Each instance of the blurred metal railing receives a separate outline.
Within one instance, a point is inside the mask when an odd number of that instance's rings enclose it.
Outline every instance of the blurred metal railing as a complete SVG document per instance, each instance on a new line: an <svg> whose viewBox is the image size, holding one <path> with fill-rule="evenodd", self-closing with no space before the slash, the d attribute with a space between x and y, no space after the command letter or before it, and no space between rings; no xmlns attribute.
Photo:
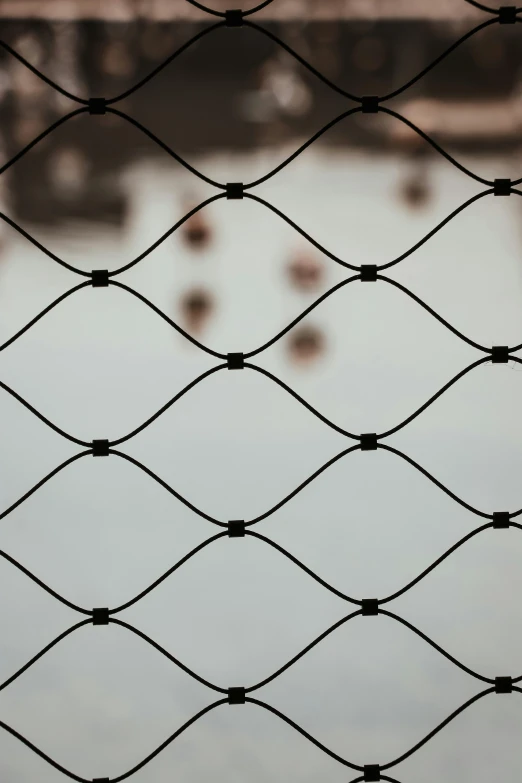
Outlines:
<svg viewBox="0 0 522 783"><path fill-rule="evenodd" d="M198 681L222 696L195 715L143 760L123 774L111 779L113 783L129 778L206 713L225 704L254 704L276 715L328 755L360 774L352 781L396 780L384 773L412 755L458 715L489 694L522 693L522 676L486 676L469 668L403 618L381 607L409 590L468 540L489 529L522 528L515 520L522 510L486 512L461 499L410 457L384 441L411 422L460 379L485 362L522 364L522 360L514 354L522 349L522 343L514 346L484 346L461 333L407 288L381 273L404 260L474 202L486 197L522 196L522 178L488 180L466 168L412 122L384 105L386 101L406 91L466 40L488 26L522 23L522 9L514 7L489 8L471 0L464 2L488 15L486 19L469 31L412 79L385 96L359 96L329 80L276 35L254 22L256 12L285 0L266 0L251 11L209 9L195 0L185 0L189 5L214 17L212 24L202 30L138 83L113 98L75 96L50 79L1 40L1 46L52 87L80 106L54 123L0 169L2 174L53 130L81 114L98 115L113 114L136 127L193 174L220 191L187 214L144 252L117 270L96 269L85 273L50 251L3 213L0 217L57 263L85 279L54 301L21 330L3 343L0 350L5 350L69 296L86 287L102 288L114 285L137 298L191 342L221 362L191 382L146 421L117 440L99 439L85 441L60 429L2 381L0 387L60 435L84 449L53 470L0 515L1 520L58 473L83 457L118 457L136 466L197 514L222 530L199 545L137 596L114 608L86 608L76 605L53 590L8 554L0 550L0 555L64 605L87 617L61 634L10 677L0 687L5 688L68 635L89 624L97 625L118 624L141 638ZM253 183L219 183L192 166L135 119L113 106L140 88L200 38L223 29L234 28L230 34L245 26L269 37L330 88L355 104L333 120L278 166ZM116 279L140 262L193 215L218 199L236 200L249 198L278 215L332 260L355 273L329 290L265 344L247 352L218 353L198 341L138 292ZM222 537L237 538L250 536L276 549L326 589L357 608L328 629L272 675L258 683L247 686L222 687L201 677L139 630L115 616L143 598L200 551ZM147 427L189 391L217 371L249 369L262 374L283 388L322 422L355 443L332 458L271 509L251 520L219 520L198 508L140 462L117 448ZM368 114L386 113L410 128L463 173L485 187L447 217L411 248L386 264L354 266L330 252L273 205L253 193L256 186L279 173L332 126L361 112ZM248 360L270 347L329 296L357 281L368 283L384 282L395 287L416 302L456 336L484 355L461 371L410 416L385 433L353 433L333 423L276 376ZM487 685L405 753L386 763L357 765L333 752L274 707L249 695L277 677L332 632L358 615L375 616L382 613L407 627L466 673ZM407 462L461 506L487 521L456 543L423 572L395 594L380 598L355 598L338 591L282 547L252 528L275 512L336 461L359 450L372 451L382 448ZM64 768L13 728L0 721L0 726L72 780L89 783L89 779ZM108 783L109 778L95 778L100 783Z"/></svg>

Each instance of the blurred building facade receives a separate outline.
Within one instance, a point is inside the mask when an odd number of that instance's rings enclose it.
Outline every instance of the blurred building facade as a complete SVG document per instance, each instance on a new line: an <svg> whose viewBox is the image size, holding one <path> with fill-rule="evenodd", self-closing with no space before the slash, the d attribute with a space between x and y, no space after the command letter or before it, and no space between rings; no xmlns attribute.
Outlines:
<svg viewBox="0 0 522 783"><path fill-rule="evenodd" d="M346 108L347 101L325 86L266 37L254 31L240 36L226 29L203 39L151 82L118 105L190 161L204 152L241 151L305 140ZM274 3L264 12L263 23L333 81L360 94L384 94L406 82L474 25L477 10L462 2L436 4L442 18L435 22L425 2L387 0L303 3L303 19L285 19L284 9L297 6L283 2ZM72 6L59 0L30 5L32 0L17 0L18 18L9 16L15 6L4 1L0 6L3 40L61 85L80 96L113 96L129 88L208 23L208 18L185 2L170 3L171 21L152 17L165 15L165 3L147 4L156 12L145 16L142 2L122 2L130 21L82 17L82 2L75 3L77 19L25 18L23 11L37 6L51 16ZM84 115L70 121L39 143L8 172L9 200L13 217L25 223L57 224L70 219L121 224L126 215L126 196L119 177L129 164L143 158L164 159L165 152L122 119L112 116L94 118ZM518 148L522 126L518 30L504 27L501 35L484 31L453 52L444 68L439 66L390 104L451 151L496 152ZM50 125L77 105L56 93L4 50L0 50L0 83L1 153L5 162ZM429 154L429 147L399 122L383 115L368 120L359 116L338 124L322 137L320 145L366 147L384 153ZM85 1L86 14L101 17L102 5ZM319 7L332 18L315 19ZM195 11L201 22L191 21Z"/></svg>

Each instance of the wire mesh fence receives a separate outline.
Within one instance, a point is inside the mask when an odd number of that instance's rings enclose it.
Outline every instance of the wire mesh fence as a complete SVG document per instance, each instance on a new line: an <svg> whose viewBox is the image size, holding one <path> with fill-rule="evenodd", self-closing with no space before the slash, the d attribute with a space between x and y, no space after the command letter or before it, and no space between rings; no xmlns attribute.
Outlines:
<svg viewBox="0 0 522 783"><path fill-rule="evenodd" d="M53 89L81 106L53 123L0 169L2 174L54 130L82 114L95 116L111 114L135 127L193 175L219 191L196 206L142 253L114 271L99 268L86 273L51 251L5 214L0 215L4 221L57 264L85 279L60 296L0 346L0 350L8 349L52 310L84 288L116 287L137 299L198 348L220 362L192 381L145 421L117 439L83 440L55 425L6 383L0 382L2 389L58 434L83 449L59 465L0 514L2 520L59 473L86 456L120 458L140 470L201 518L222 529L188 553L144 590L117 607L83 608L55 591L3 550L0 555L53 597L86 618L66 630L0 685L2 691L62 640L83 626L116 624L142 639L193 678L221 696L195 715L138 764L118 777L93 779L99 783L125 780L142 768L202 716L223 705L254 704L278 717L333 759L357 773L355 781L397 780L386 773L416 752L461 713L486 695L521 692L522 675L487 677L458 660L412 624L383 606L403 595L464 544L487 529L522 528L516 520L522 509L485 511L463 499L405 453L386 443L387 439L413 421L463 377L485 363L502 364L522 362L515 354L522 349L522 344L485 346L462 333L410 290L382 273L410 256L471 205L487 197L522 196L522 179L497 178L490 180L467 168L410 120L384 104L408 90L465 41L491 25L514 25L522 21L522 8L510 6L494 9L471 0L465 2L485 13L486 19L470 30L412 79L383 96L357 95L330 80L271 31L256 23L254 14L278 0L267 0L249 11L232 10L216 11L192 0L187 3L217 19L185 43L137 84L111 98L77 96L60 86L1 40L1 46ZM329 88L354 104L330 122L276 167L252 182L220 182L199 171L133 117L113 106L140 89L198 40L219 30L232 28L229 34L238 35L245 26L269 38ZM200 211L218 200L232 201L250 199L276 215L332 261L354 273L324 293L287 326L262 345L248 352L217 352L199 341L139 292L122 282L120 276L145 259L164 241ZM208 681L135 627L116 617L142 599L188 561L219 539L251 537L275 549L324 588L356 608L332 626L271 675L252 685L225 686ZM117 448L151 425L188 392L215 373L225 370L249 370L262 374L294 398L325 425L354 443L324 464L278 503L252 519L219 519L201 509L144 464ZM385 113L406 126L466 176L485 187L457 208L407 251L384 264L356 266L333 253L271 203L255 194L255 187L280 173L331 128L357 114ZM355 282L389 284L421 307L455 336L483 355L458 373L412 414L385 432L357 433L344 429L321 413L274 374L249 361L280 340L305 317L329 297ZM372 616L384 614L409 629L456 666L487 686L467 701L408 751L386 763L355 764L330 750L290 718L266 702L250 695L278 677L330 634L357 616ZM359 450L372 451L383 449L406 462L459 505L486 521L460 540L403 588L385 597L354 597L339 591L288 551L253 528L278 510L338 460ZM65 775L81 782L89 780L62 766L13 728L0 721L0 726Z"/></svg>

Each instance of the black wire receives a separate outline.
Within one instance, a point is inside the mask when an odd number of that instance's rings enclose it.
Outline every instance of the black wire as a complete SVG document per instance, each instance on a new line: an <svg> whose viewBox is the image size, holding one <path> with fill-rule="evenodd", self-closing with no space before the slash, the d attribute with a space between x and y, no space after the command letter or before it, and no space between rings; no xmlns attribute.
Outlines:
<svg viewBox="0 0 522 783"><path fill-rule="evenodd" d="M224 18L227 15L223 12L220 12L213 9L204 5L196 0L187 0L188 3L201 10L211 15ZM251 15L263 9L275 1L273 0L264 0L260 4L249 10L241 12L243 17Z"/></svg>
<svg viewBox="0 0 522 783"><path fill-rule="evenodd" d="M92 615L92 611L83 608L71 602L59 594L47 585L6 552L0 550L0 556L9 562L49 594L53 596L54 598L75 611L87 615ZM1 686L0 689L5 686Z"/></svg>
<svg viewBox="0 0 522 783"><path fill-rule="evenodd" d="M2 212L0 212L0 218L5 222L12 227L25 238L45 254L57 263L68 270L84 277L90 277L90 273L77 268L64 261L55 254L49 250L6 215Z"/></svg>
<svg viewBox="0 0 522 783"><path fill-rule="evenodd" d="M400 457L414 467L425 476L440 489L460 505L478 516L488 519L493 519L493 515L480 511L461 499L416 462L412 459L402 452L386 444L378 443L378 448L388 451Z"/></svg>
<svg viewBox="0 0 522 783"><path fill-rule="evenodd" d="M362 111L361 107L355 107L341 114L324 126L279 165L257 180L243 184L243 191L251 189L267 181L285 168L328 131L343 120ZM219 189L226 190L226 185L210 178L192 166L174 151L158 137L139 122L125 112L114 109L108 108L107 111L125 120L138 129L154 142L170 156L201 180ZM393 117L409 127L429 144L442 156L453 165L471 178L483 184L492 186L494 183L477 175L455 159L427 134L402 115L385 107L381 107L380 111ZM513 185L522 182L522 179L514 181Z"/></svg>
<svg viewBox="0 0 522 783"><path fill-rule="evenodd" d="M222 532L204 541L181 559L158 579L134 598L117 608L108 610L109 620L130 630L142 638L191 676L214 690L225 693L226 689L213 685L185 666L147 636L132 626L113 618L112 615L131 607L152 591L182 565L204 548L217 540L226 536L227 532ZM493 523L487 523L471 532L449 549L423 572L399 591L383 599L378 599L379 606L396 599L416 584L461 546L479 533L493 527ZM247 530L245 535L257 538L279 551L325 588L342 599L361 606L363 602L359 599L354 599L337 590L320 578L285 549L263 535ZM302 651L274 673L264 680L246 689L246 693L257 690L276 678L335 630L349 620L362 613L360 609L337 622L318 637ZM407 621L393 613L380 609L379 614L387 615L412 631L460 668L472 676L488 683L494 683L493 679L482 676L462 664L414 626ZM94 611L81 608L59 595L6 553L0 552L2 556L55 598L74 610L92 616ZM78 628L91 623L90 619L77 624L63 633L46 647L27 664L0 686L0 691L11 683L60 641ZM510 526L522 530L522 525L510 521ZM522 680L521 676L512 679L513 683Z"/></svg>
<svg viewBox="0 0 522 783"><path fill-rule="evenodd" d="M460 372L446 384L425 403L418 409L403 421L386 432L377 435L377 439L383 439L395 433L404 427L430 406L444 393L459 380L471 371L480 365L485 363L491 361L491 354L474 362ZM282 381L270 372L256 365L245 363L243 367L255 370L269 378L286 391L324 423L332 429L351 439L359 440L360 436L352 433L340 427L332 422L311 405ZM517 357L511 357L515 362Z"/></svg>
<svg viewBox="0 0 522 783"><path fill-rule="evenodd" d="M182 391L177 394L170 400L159 410L145 422L130 433L125 436L113 441L108 442L111 447L122 444L132 438L151 424L192 388L211 375L216 372L227 368L227 364L221 364L205 372L186 386Z"/></svg>
<svg viewBox="0 0 522 783"><path fill-rule="evenodd" d="M119 117L123 119L136 128L154 142L170 156L185 168L197 177L208 184L221 189L226 189L226 185L218 182L208 177L196 169L175 152L166 144L137 120L130 116L125 112L108 107L107 112Z"/></svg>
<svg viewBox="0 0 522 783"><path fill-rule="evenodd" d="M130 269L149 255L192 216L210 204L218 200L226 198L226 194L221 193L207 199L195 207L182 218L141 254L128 263L113 271L109 272L109 277L112 278ZM285 221L289 225L326 256L340 265L353 271L359 273L360 267L344 261L326 249L280 210L262 198L250 193L245 193L244 197L262 204ZM411 248L395 259L376 268L380 270L385 270L404 260L423 245L458 214L472 204L485 196L494 193L492 188L474 196L455 210ZM91 278L91 274L69 264L57 256L45 247L7 216L0 211L0 217L54 261L73 272L82 276ZM522 195L522 191L511 189L513 194Z"/></svg>
<svg viewBox="0 0 522 783"><path fill-rule="evenodd" d="M196 34L187 42L179 48L163 62L155 68L146 76L132 87L120 94L104 101L109 106L130 96L147 83L174 60L195 43L210 33L224 26L224 22L220 22L205 28Z"/></svg>
<svg viewBox="0 0 522 783"><path fill-rule="evenodd" d="M221 699L204 708L192 718L185 723L182 727L175 732L148 756L141 762L124 774L111 779L110 783L119 783L134 774L141 769L153 759L175 739L187 729L191 725L204 715L217 707L227 703L227 699Z"/></svg>
<svg viewBox="0 0 522 783"><path fill-rule="evenodd" d="M280 164L273 169L269 173L254 181L243 185L244 191L251 189L267 181L286 167L325 133L344 119L348 117L361 112L361 107L356 107L342 113L322 128L300 147Z"/></svg>
<svg viewBox="0 0 522 783"><path fill-rule="evenodd" d="M17 393L0 380L0 387L14 398L50 428L66 439L78 445L86 447L90 447L90 443L79 439L69 434L59 427L54 424Z"/></svg>
<svg viewBox="0 0 522 783"><path fill-rule="evenodd" d="M361 103L363 96L356 95L340 87L325 76L276 35L270 31L253 22L244 21L244 25L257 31L270 39L289 54L312 74L331 89L346 98ZM464 35L418 74L393 92L379 98L380 102L389 100L396 97L421 79L457 48L462 45L465 41L490 25L498 23L498 18L493 18L481 23Z"/></svg>
<svg viewBox="0 0 522 783"><path fill-rule="evenodd" d="M219 189L226 190L226 185L210 178L192 166L140 122L125 112L108 107L105 111L123 119L139 130L175 160L201 180ZM279 165L258 180L243 185L244 192L267 181L286 167L325 133L344 119L350 116L361 112L361 107L355 107L343 113L328 123L317 132ZM486 180L475 174L461 164L442 148L429 136L416 125L400 114L385 107L380 107L380 111L393 117L405 124L426 141L447 160L464 173L475 180L483 184L493 185L492 181ZM0 174L22 157L41 140L52 131L74 116L87 112L87 108L81 108L70 113L57 121L35 139L9 161L0 170ZM522 182L521 178L512 182L512 186Z"/></svg>
<svg viewBox="0 0 522 783"><path fill-rule="evenodd" d="M107 107L128 97L141 88L182 53L202 38L217 29L225 26L223 22L219 22L211 26L205 28L192 37L189 41L184 44L140 81L124 92L116 96L105 100L105 104ZM77 103L83 104L86 108L80 111L88 110L89 100L72 94L50 79L28 61L2 40L0 40L0 46L22 63L39 78L55 89L60 93L66 97Z"/></svg>
<svg viewBox="0 0 522 783"><path fill-rule="evenodd" d="M360 267L349 263L343 260L329 251L276 207L262 198L250 193L245 193L244 197L255 201L266 207L283 220L325 255L338 264L356 272L360 272ZM453 219L457 215L475 202L487 195L493 194L493 189L489 189L472 197L459 207L427 234L418 242L408 250L398 257L387 263L377 267L379 271L387 269L404 260L411 255Z"/></svg>
<svg viewBox="0 0 522 783"><path fill-rule="evenodd" d="M131 456L113 449L109 449L109 454L113 454L130 462L147 474L190 509L199 516L220 527L228 527L227 523L221 522L200 510L147 467ZM418 470L450 497L462 506L479 516L489 519L493 519L493 515L480 511L461 499L411 458L402 452L379 441L377 448L386 450L399 456ZM252 520L245 522L245 526L251 526L268 517L284 505L313 480L339 459L349 453L361 448L359 443L339 453L326 463L287 496L268 511ZM93 452L90 450L79 453L63 463L55 469L30 490L21 498L0 514L0 520L10 513L52 477L74 461ZM519 516L522 512L522 508L510 514L510 519ZM522 360L515 357L509 357L514 361L522 364ZM265 371L252 365L245 365L263 372L268 375ZM302 402L313 411L307 402ZM298 400L302 399L295 395ZM321 414L316 414L321 418ZM335 429L337 425L332 425ZM282 383L275 379L278 383Z"/></svg>
<svg viewBox="0 0 522 783"><path fill-rule="evenodd" d="M263 9L275 1L273 0L263 0L263 2L262 2L253 8L249 10L243 12L243 17L251 15Z"/></svg>
<svg viewBox="0 0 522 783"><path fill-rule="evenodd" d="M481 3L477 2L477 0L463 0L468 4L473 6L480 10L494 14L498 15L498 8L493 8L485 5Z"/></svg>
<svg viewBox="0 0 522 783"><path fill-rule="evenodd" d="M196 507L176 491L152 471L140 462L129 455L116 450L110 449L109 453L119 457L131 463L139 468L153 479L171 494L192 510L196 514L210 522L221 527L227 527L227 524L219 521L208 515Z"/></svg>
<svg viewBox="0 0 522 783"><path fill-rule="evenodd" d="M355 599L340 591L335 588L320 577L305 565L297 558L284 548L269 538L252 530L246 530L245 535L254 537L262 541L278 551L296 565L327 590L343 600L360 606L362 604L361 600Z"/></svg>
<svg viewBox="0 0 522 783"><path fill-rule="evenodd" d="M133 626L121 620L110 617L109 623L115 624L124 628L136 635L153 647L177 666L190 676L212 690L222 693L227 693L228 689L219 687L200 676L186 666L148 636Z"/></svg>
<svg viewBox="0 0 522 783"><path fill-rule="evenodd" d="M262 701L246 696L246 702L251 703L263 708L272 713L288 724L326 754L343 765L355 770L363 771L364 767L355 764L343 758L325 746L292 720L286 716L281 712L272 706Z"/></svg>
<svg viewBox="0 0 522 783"><path fill-rule="evenodd" d="M200 3L196 0L186 0L189 4L211 15L216 17L225 18L225 13L223 12L217 11L204 5Z"/></svg>
<svg viewBox="0 0 522 783"><path fill-rule="evenodd" d="M0 521L14 510L49 480L66 467L77 460L90 454L92 454L92 451L84 451L75 455L64 462L52 471L44 478L34 486L23 496L0 514Z"/></svg>
<svg viewBox="0 0 522 783"><path fill-rule="evenodd" d="M348 621L361 614L361 610L359 609L341 619L335 623L308 645L288 662L273 674L256 684L244 689L247 694L263 687L283 673L324 639Z"/></svg>
<svg viewBox="0 0 522 783"><path fill-rule="evenodd" d="M111 778L111 783L119 783L134 774L145 766L191 725L204 715L217 707L228 703L228 699L219 699L201 710L178 729L150 754L127 772L115 778ZM270 712L278 717L293 728L326 754L343 765L358 771L364 771L364 767L356 765L340 756L325 746L300 726L281 712L267 703L251 697L245 696L245 703L254 704ZM495 688L490 688L477 694L456 710L415 746L396 759L380 766L381 770L389 769L403 761L414 753L460 714L481 698L495 692ZM0 727L15 737L43 759L67 776L81 783L92 783L87 779L76 775L56 762L40 750L22 735L0 720ZM514 686L513 692L522 693L522 689Z"/></svg>
<svg viewBox="0 0 522 783"><path fill-rule="evenodd" d="M381 765L381 769L388 769L403 761L410 756L449 723L456 717L476 702L485 696L495 692L495 688L490 688L483 691L471 698L463 705L456 710L432 731L411 749L393 761L383 765Z"/></svg>
<svg viewBox="0 0 522 783"><path fill-rule="evenodd" d="M332 422L318 411L285 383L270 372L256 365L245 362L244 367L250 369L254 370L269 378L286 391L319 419L329 427L346 437L356 440L359 440L359 436L348 431L340 427Z"/></svg>
<svg viewBox="0 0 522 783"><path fill-rule="evenodd" d="M144 126L126 113L109 107L142 87L184 51L207 34L226 25L223 20L198 33L135 85L120 95L103 101L107 111L124 119L143 133L194 175L214 187L227 191L227 185L208 178L185 161ZM454 334L474 348L488 354L463 370L402 423L377 437L381 439L393 434L412 421L463 376L479 365L492 360L492 350L467 338L405 287L379 274L377 278L389 283L409 296ZM330 253L285 215L263 199L245 192L244 197L258 201L280 217L328 257L358 274L333 287L263 346L243 356L249 358L270 347L329 296L342 287L360 278L361 267L351 265ZM5 171L54 130L77 115L89 111L90 102L65 90L47 77L1 40L0 46L58 92L83 106L56 121L0 168L0 174ZM95 611L82 608L64 598L6 553L0 551L0 555L53 597L72 609L90 617L65 631L0 686L0 691L12 682L63 639L81 627L93 621ZM10 345L62 301L80 289L92 284L92 273L75 268L48 250L7 216L0 212L1 218L53 260L73 272L89 279L62 295L1 346L0 351ZM73 462L93 452L91 443L75 438L56 426L1 381L0 386L54 431L73 442L89 449L67 459L0 515L3 519L55 475ZM495 16L467 33L401 88L378 99L381 103L398 96L422 78L465 41L492 24L498 23L500 10L491 8L473 0L465 0L470 4ZM265 0L252 9L241 13L243 23L271 39L331 89L358 103L364 101L337 86L271 32L243 18L268 6L274 0ZM266 181L281 171L327 131L343 119L362 110L361 105L343 113L326 125L273 170L257 180L243 185L243 190L250 189ZM494 182L481 178L462 165L419 128L399 113L379 105L379 110L404 123L458 169L480 183L491 186ZM204 547L228 534L223 531L201 543L142 592L126 603L107 612L112 615L137 603ZM488 522L461 539L419 575L396 593L377 601L378 605L392 601L410 589L467 541L494 524ZM146 257L189 218L214 201L227 197L227 193L221 193L208 199L193 209L142 254L117 270L108 273L110 279L126 271ZM199 510L140 462L126 454L109 448L109 452L137 466L198 515L223 529L229 526ZM495 683L494 679L484 677L465 666L410 623L392 612L380 609L377 614L384 614L408 628L469 675L488 683ZM195 679L214 690L225 694L228 690L215 685L196 674L142 632L120 620L110 617L109 622L122 626L144 640ZM376 446L396 454L413 466L455 501L476 515L492 520L494 515L484 513L463 501L406 454L379 442ZM142 295L130 288L111 279L110 283L135 296L192 343L216 358L227 359L226 355L208 348L192 337ZM279 551L324 587L344 600L364 607L364 602L350 597L332 587L283 548L261 535L246 529L245 534L261 539ZM355 770L364 771L364 767L352 764L331 751L291 720L270 705L249 697L245 700L272 712L337 761ZM338 459L362 447L359 443L335 456L265 514L244 523L247 528L273 514ZM382 270L393 266L412 254L452 219L477 200L495 192L489 189L469 199L404 254L377 269ZM275 679L342 624L363 612L359 609L332 626L271 676L244 691L250 693ZM229 700L223 699L210 705L189 720L144 760L120 777L112 779L112 783L126 779L143 767L187 728L206 713ZM126 436L108 444L112 446L125 442L146 428L189 390L209 375L228 366L223 364L206 372L187 386L145 422ZM244 366L264 374L283 388L328 426L347 437L360 441L360 437L335 425L275 376L261 368L248 363ZM474 702L496 689L490 688L469 700L405 754L379 768L384 771L407 758ZM0 726L65 775L83 783L87 781L64 768L41 751L14 729L1 722ZM211 15L226 19L227 13L215 11L194 0L187 1ZM508 350L510 360L522 365L522 359L510 354L522 348L522 343ZM522 528L513 518L522 514L522 509L509 514L509 526ZM521 195L514 187L522 182L521 178L510 182L510 193ZM394 782L393 778L381 775L381 779ZM521 676L512 679L512 683L522 680Z"/></svg>
<svg viewBox="0 0 522 783"><path fill-rule="evenodd" d="M274 337L258 348L243 355L245 359L251 358L266 350L280 339L319 305L337 291L349 284L360 279L360 275L355 275L335 285L316 300L289 324Z"/></svg>
<svg viewBox="0 0 522 783"><path fill-rule="evenodd" d="M406 125L425 141L451 164L471 178L482 184L492 186L494 182L483 178L468 169L442 148L438 143L411 121L399 113L380 105L379 112L385 113ZM343 113L328 123L279 165L259 179L250 183L244 184L244 190L248 190L265 182L286 167L325 133L341 121L346 118L361 112L361 107L355 107ZM512 186L522 182L522 179L513 181ZM204 179L195 169L193 173ZM225 187L218 183L210 182L219 187ZM172 153L168 147L167 152ZM179 161L186 165L183 161Z"/></svg>
<svg viewBox="0 0 522 783"><path fill-rule="evenodd" d="M483 352L490 353L490 348L484 346L467 337L449 323L418 297L407 288L396 281L385 276L377 275L377 279L388 283L407 295L435 318L454 334L469 345ZM514 348L510 349L510 351L517 350L518 346Z"/></svg>
<svg viewBox="0 0 522 783"><path fill-rule="evenodd" d="M88 108L81 108L72 111L68 114L60 118L39 135L25 147L0 168L0 175L10 168L11 166L19 160L31 149L49 134L63 124L72 118L86 112ZM2 45L2 41L0 39L0 45Z"/></svg>
<svg viewBox="0 0 522 783"><path fill-rule="evenodd" d="M477 367L491 360L491 356L487 356L474 362L460 372L447 383L426 402L403 421L394 427L383 433L377 435L378 439L382 439L394 434L406 426L417 417L425 410L429 407L443 394L463 377Z"/></svg>
<svg viewBox="0 0 522 783"><path fill-rule="evenodd" d="M406 627L421 638L459 668L474 678L490 684L494 684L496 680L481 675L463 664L456 659L450 654L437 644L425 634L418 629L403 618L390 611L379 609L379 615L381 614L389 617L393 619Z"/></svg>
<svg viewBox="0 0 522 783"><path fill-rule="evenodd" d="M71 93L46 76L38 69L6 43L0 39L0 47L6 51L20 62L39 78L64 96L77 103L87 105L88 101L77 96Z"/></svg>
<svg viewBox="0 0 522 783"><path fill-rule="evenodd" d="M109 610L109 615L113 615L122 611L132 606L143 598L153 590L173 573L182 565L190 559L197 553L213 542L228 535L226 531L214 535L197 546L189 553L182 558L153 583L148 587L132 599L117 607Z"/></svg>
<svg viewBox="0 0 522 783"><path fill-rule="evenodd" d="M189 341L208 354L220 359L226 359L228 355L212 350L194 338L187 332L177 324L158 308L149 300L138 292L130 287L115 280L110 280L109 284L117 287L129 293L138 299L146 305L158 315L179 333Z"/></svg>
<svg viewBox="0 0 522 783"><path fill-rule="evenodd" d="M281 501L274 506L268 511L249 521L244 522L247 528L265 519L277 511L322 473L337 461L348 454L360 449L359 443L342 451L332 458L316 471L307 479Z"/></svg>
<svg viewBox="0 0 522 783"><path fill-rule="evenodd" d="M334 91L346 98L358 102L362 101L360 97L345 90L338 86L319 71L276 35L270 31L253 22L248 21L244 21L244 26L255 30L268 38L277 44L316 77Z"/></svg>
<svg viewBox="0 0 522 783"><path fill-rule="evenodd" d="M115 286L127 292L142 302L185 338L206 353L220 359L226 359L228 355L213 350L194 338L149 300L134 289L118 281L110 279L109 285ZM316 300L289 324L272 338L261 346L256 349L243 354L245 359L251 358L272 346L302 320L320 304L336 292L350 283L360 279L360 275L355 275L333 286ZM480 344L464 335L417 296L407 288L396 281L385 276L377 275L377 279L390 284L407 295L424 309L460 339L478 350L490 354L491 349ZM61 296L50 305L16 334L0 347L0 351L7 347L15 341L41 318L69 296L79 290L91 285L91 280L78 285ZM510 353L522 349L522 343L509 349Z"/></svg>
<svg viewBox="0 0 522 783"><path fill-rule="evenodd" d="M407 118L386 107L379 107L379 111L397 119L414 131L442 156L449 162L469 177L484 185L490 186L494 185L493 181L487 180L474 173L460 163L448 153L436 142L427 134Z"/></svg>
<svg viewBox="0 0 522 783"><path fill-rule="evenodd" d="M494 18L486 21L478 25L470 31L465 34L418 74L401 87L386 95L380 98L381 101L386 101L396 97L415 84L427 74L441 62L450 54L467 40L489 26L498 23L498 19Z"/></svg>
<svg viewBox="0 0 522 783"><path fill-rule="evenodd" d="M379 606L392 601L405 593L419 582L466 542L478 534L487 529L493 528L493 523L489 522L475 529L461 539L435 561L419 575L404 587L383 599L379 599ZM522 530L522 527L512 522L511 525L518 527ZM381 614L383 612L379 610Z"/></svg>
<svg viewBox="0 0 522 783"><path fill-rule="evenodd" d="M27 663L23 666L14 674L6 680L0 685L0 692L14 681L23 673L27 670L57 644L69 635L81 627L91 624L92 620L88 619L77 623L61 634L43 649ZM55 594L58 600L62 600L60 597ZM82 611L84 610L74 607L78 611Z"/></svg>
<svg viewBox="0 0 522 783"><path fill-rule="evenodd" d="M1 345L0 346L0 352L7 348L26 332L42 318L59 304L73 294L86 287L91 285L90 280L77 285L60 296L14 335Z"/></svg>
<svg viewBox="0 0 522 783"><path fill-rule="evenodd" d="M195 214L210 204L227 196L223 192L207 199L191 210L185 215L146 250L130 262L109 273L110 278L129 270L149 255L173 233Z"/></svg>
<svg viewBox="0 0 522 783"><path fill-rule="evenodd" d="M83 778L68 770L47 755L17 731L2 721L0 721L0 728L12 735L48 763L68 777L80 783L92 783L92 778L91 780Z"/></svg>
<svg viewBox="0 0 522 783"><path fill-rule="evenodd" d="M455 217L471 205L486 196L494 193L494 189L489 189L472 197L454 211L427 234L418 242L407 251L392 261L378 267L378 271L388 269L404 260L415 252L444 227Z"/></svg>
<svg viewBox="0 0 522 783"><path fill-rule="evenodd" d="M420 574L402 588L391 595L378 600L379 606L392 601L404 594L423 579L439 565L465 543L478 534L489 528L493 528L493 523L489 522L472 531L461 539L436 560ZM297 558L278 544L265 536L254 531L247 530L245 535L254 537L264 542L278 551L286 557L326 589L343 600L358 605L362 605L362 600L353 598L335 588L320 577L305 565ZM510 522L510 526L518 528L522 530L522 526L516 523Z"/></svg>
<svg viewBox="0 0 522 783"><path fill-rule="evenodd" d="M193 209L184 216L148 248L133 260L119 268L108 273L111 278L124 272L136 265L150 254L191 217L205 207L214 202L227 197L223 192L207 199ZM91 278L91 272L87 272L71 265L58 257L29 234L5 214L0 211L0 218L6 222L54 261L71 271L81 276Z"/></svg>

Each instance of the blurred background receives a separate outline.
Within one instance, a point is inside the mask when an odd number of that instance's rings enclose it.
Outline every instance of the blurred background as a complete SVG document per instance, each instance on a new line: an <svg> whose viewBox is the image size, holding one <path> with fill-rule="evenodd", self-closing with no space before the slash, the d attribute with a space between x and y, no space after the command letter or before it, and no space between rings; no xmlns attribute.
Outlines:
<svg viewBox="0 0 522 783"><path fill-rule="evenodd" d="M142 253L192 208L216 193L120 117L80 115L60 126L0 176L1 211L58 256L81 269L118 268ZM252 181L269 172L322 127L353 104L331 90L259 31L220 29L205 37L117 107L139 121L203 174L221 182ZM201 210L119 280L136 289L196 338L215 351L251 351L272 338L329 288L352 274L315 248L274 213L254 201L218 201ZM60 427L82 439L118 438L134 429L192 380L216 363L123 290L82 289L2 353L0 378ZM0 694L0 718L81 777L117 776L133 766L216 696L124 628L85 627L62 642ZM60 593L85 607L123 604L201 542L218 531L123 459L76 461L0 522L0 547ZM334 254L353 264L383 264L401 255L468 199L485 188L445 160L402 122L385 115L356 115L337 124L290 165L254 190ZM329 593L275 550L257 539L223 539L209 546L120 618L141 629L200 675L223 687L254 684L274 671L353 608ZM277 503L334 455L350 445L259 372L214 373L123 448L205 512L223 521L256 517ZM395 287L355 283L338 291L253 362L278 376L337 425L357 433L387 430L402 421L478 355ZM483 686L389 617L359 617L340 628L275 681L253 694L281 710L328 747L357 764L384 763L404 753ZM481 522L392 453L357 453L341 459L256 529L287 549L333 586L357 598L386 596L400 589ZM181 0L0 0L1 39L64 88L82 97L118 95L133 85L214 19ZM278 0L251 19L277 35L329 79L356 94L380 95L397 89L486 16L462 0ZM488 347L522 342L522 199L485 197L472 205L389 273L466 335ZM472 37L418 83L387 104L419 126L466 167L485 178L522 176L521 26L492 26ZM521 367L513 363L478 367L390 440L470 504L488 513L521 508ZM385 607L403 616L470 668L488 677L522 674L520 606L522 537L512 529L478 534L409 592ZM356 777L267 711L250 706L217 709L200 720L133 778L138 783L225 781L345 782ZM483 698L390 774L404 783L519 781L522 704L516 695ZM7 340L52 301L80 281L2 221L0 225L0 344ZM3 560L0 564L0 683L79 618ZM77 450L2 391L0 398L0 512ZM0 149L2 165L75 105L0 49ZM52 783L61 775L4 731L0 735L0 781Z"/></svg>

